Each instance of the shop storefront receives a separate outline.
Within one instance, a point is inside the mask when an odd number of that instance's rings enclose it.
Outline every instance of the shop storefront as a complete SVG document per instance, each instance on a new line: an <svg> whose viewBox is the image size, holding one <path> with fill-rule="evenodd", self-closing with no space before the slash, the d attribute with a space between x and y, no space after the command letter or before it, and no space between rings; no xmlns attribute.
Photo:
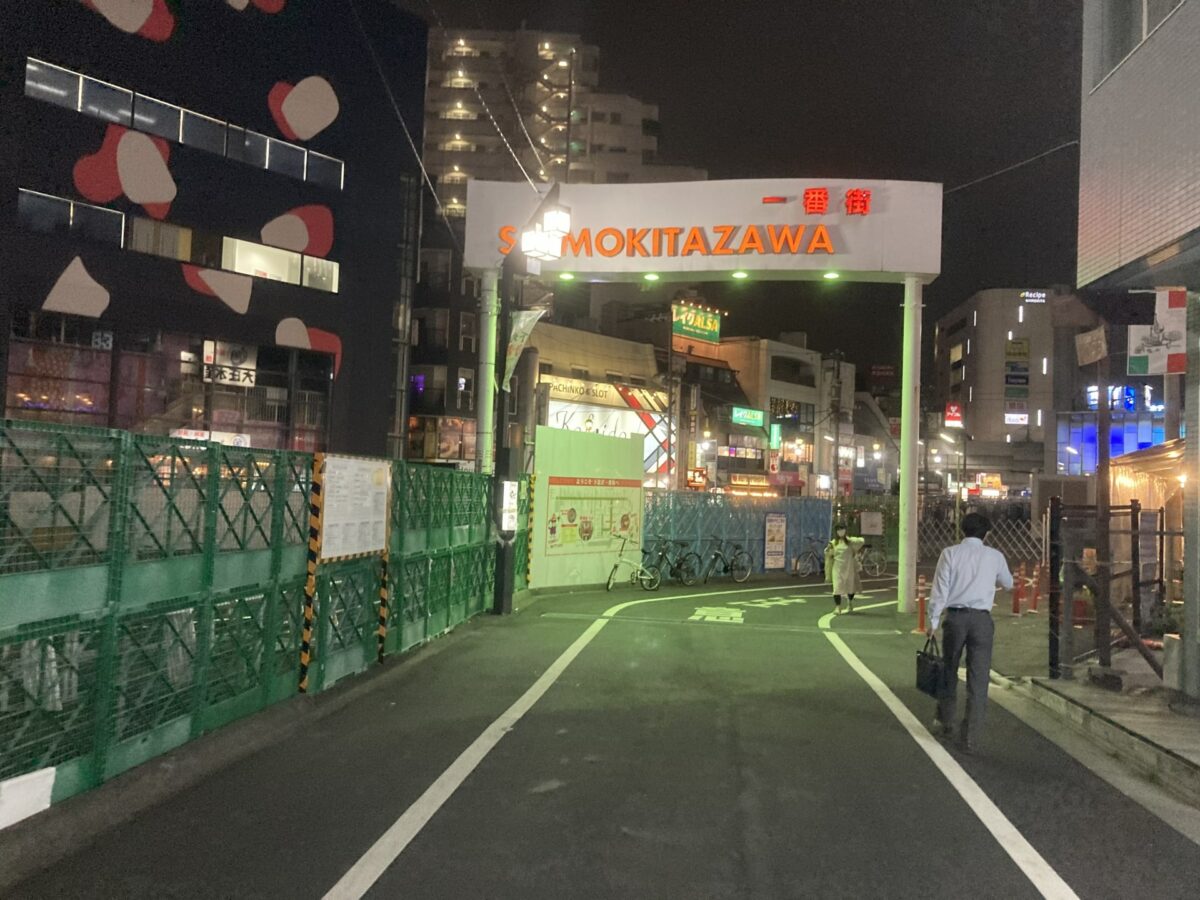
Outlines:
<svg viewBox="0 0 1200 900"><path fill-rule="evenodd" d="M541 380L547 400L543 424L553 428L622 438L639 437L643 440L644 471L648 478L657 479L660 474L665 475L668 451L675 457L675 447L668 437L668 398L666 393L645 387L544 375Z"/></svg>
<svg viewBox="0 0 1200 900"><path fill-rule="evenodd" d="M138 433L170 435L266 449L320 450L326 446L332 362L329 356L281 347L248 345L206 340L201 336L150 331L113 332L81 317L18 311L14 317L8 351L4 417L49 423L123 429Z"/></svg>

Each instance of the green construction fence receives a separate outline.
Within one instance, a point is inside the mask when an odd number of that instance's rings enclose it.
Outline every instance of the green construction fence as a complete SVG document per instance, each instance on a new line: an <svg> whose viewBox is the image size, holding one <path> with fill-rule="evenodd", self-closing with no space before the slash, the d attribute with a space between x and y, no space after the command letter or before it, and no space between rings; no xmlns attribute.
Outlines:
<svg viewBox="0 0 1200 900"><path fill-rule="evenodd" d="M53 801L85 790L198 736L297 694L313 460L310 454L249 449L118 431L0 421L0 781L40 770L54 769ZM491 521L491 480L485 476L396 460L391 462L393 482L389 555L389 600L385 655L403 654L491 607L496 547ZM376 663L382 560L372 557L320 565L308 691L317 692ZM516 534L516 589L525 588L527 533ZM528 523L528 488L521 483L522 524Z"/></svg>

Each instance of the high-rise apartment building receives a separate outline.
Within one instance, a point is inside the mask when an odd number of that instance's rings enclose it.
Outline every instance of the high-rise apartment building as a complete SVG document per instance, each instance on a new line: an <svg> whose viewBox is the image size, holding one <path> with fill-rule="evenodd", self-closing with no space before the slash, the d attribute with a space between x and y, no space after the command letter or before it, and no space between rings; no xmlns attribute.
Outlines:
<svg viewBox="0 0 1200 900"><path fill-rule="evenodd" d="M706 171L684 166L663 165L658 162L659 108L630 96L600 92L599 48L584 43L578 34L524 30L508 32L452 29L431 29L427 84L424 161L438 185L439 197L449 217L464 216L467 179L619 183L705 179Z"/></svg>

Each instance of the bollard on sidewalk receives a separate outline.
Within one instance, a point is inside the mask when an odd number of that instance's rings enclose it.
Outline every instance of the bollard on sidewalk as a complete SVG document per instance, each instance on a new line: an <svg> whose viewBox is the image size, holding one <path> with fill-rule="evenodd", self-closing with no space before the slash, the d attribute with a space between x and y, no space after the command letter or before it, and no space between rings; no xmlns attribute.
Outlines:
<svg viewBox="0 0 1200 900"><path fill-rule="evenodd" d="M1034 567L1032 590L1029 606L1027 612L1033 614L1039 613L1039 605L1041 593L1042 566L1040 562Z"/></svg>
<svg viewBox="0 0 1200 900"><path fill-rule="evenodd" d="M914 634L924 634L926 630L927 618L926 581L924 574L918 577L918 586L917 623L910 633Z"/></svg>

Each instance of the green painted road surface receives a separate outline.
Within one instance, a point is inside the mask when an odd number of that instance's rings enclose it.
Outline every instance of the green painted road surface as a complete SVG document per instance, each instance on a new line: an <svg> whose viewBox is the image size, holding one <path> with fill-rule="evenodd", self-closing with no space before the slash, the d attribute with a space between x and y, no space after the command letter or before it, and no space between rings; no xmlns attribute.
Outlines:
<svg viewBox="0 0 1200 900"><path fill-rule="evenodd" d="M101 837L95 844L15 889L18 897L555 898L856 898L1194 897L1200 882L1200 847L995 703L977 754L964 757L928 735L933 703L913 689L913 618L895 615L887 580L868 583L859 612L834 618L822 587L789 582L648 593L627 589L542 597L516 617L476 620L380 679L363 697L318 721L312 729L246 758ZM103 788L119 805L120 784Z"/></svg>

